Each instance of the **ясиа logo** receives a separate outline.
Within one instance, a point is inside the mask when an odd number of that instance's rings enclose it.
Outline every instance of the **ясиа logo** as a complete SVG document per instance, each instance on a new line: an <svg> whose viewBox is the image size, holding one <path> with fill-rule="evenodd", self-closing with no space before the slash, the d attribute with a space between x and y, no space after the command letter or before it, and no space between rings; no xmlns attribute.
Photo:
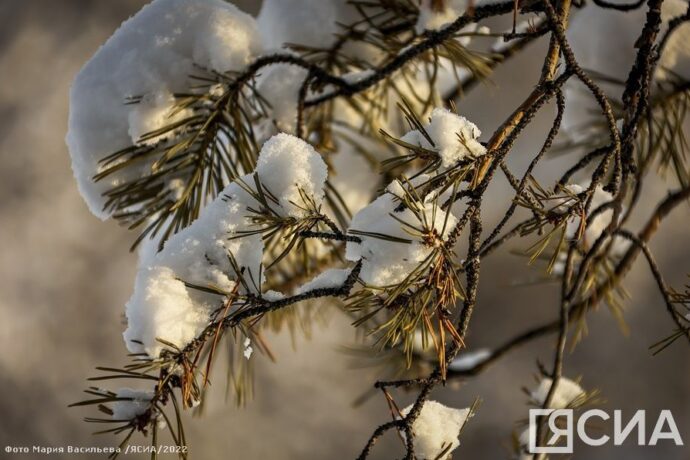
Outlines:
<svg viewBox="0 0 690 460"><path fill-rule="evenodd" d="M683 440L670 410L661 410L649 438L646 437L646 410L639 410L623 424L623 415L621 410L614 410L613 417L601 409L591 409L584 412L575 420L573 409L529 409L529 434L528 453L574 453L574 439L575 432L582 442L591 446L602 446L612 441L614 445L619 446L636 430L637 434L637 445L642 446L646 445L655 446L659 441L668 440L678 446L684 445ZM613 420L613 437L605 434L595 434L587 432L587 422L595 417L603 421ZM544 434L545 446L537 445L538 417L547 417L546 422L542 427Z"/></svg>

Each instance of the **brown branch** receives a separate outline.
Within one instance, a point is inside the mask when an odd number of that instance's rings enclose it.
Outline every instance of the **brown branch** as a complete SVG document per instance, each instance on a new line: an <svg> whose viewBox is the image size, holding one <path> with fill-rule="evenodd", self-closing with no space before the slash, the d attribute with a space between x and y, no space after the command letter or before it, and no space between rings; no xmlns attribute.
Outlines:
<svg viewBox="0 0 690 460"><path fill-rule="evenodd" d="M491 355L471 368L460 371L454 371L450 370L448 374L449 378L462 378L477 375L511 351L516 349L523 345L541 337L557 332L562 322L558 319L535 327L530 328L508 340L494 349ZM585 312L594 306L621 282L642 250L641 246L636 244L631 246L617 265L612 276L596 287L594 293L570 307L568 311L569 321ZM643 228L637 235L636 239L640 242L646 244L657 231L661 222L669 215L672 210L690 198L690 186L670 194L660 203L652 214Z"/></svg>
<svg viewBox="0 0 690 460"><path fill-rule="evenodd" d="M625 230L618 230L615 234L622 236L640 248L646 259L660 292L664 299L668 311L673 321L680 331L685 331L684 335L690 342L690 329L686 329L679 314L674 307L670 289L669 289L653 256L647 244L635 235Z"/></svg>

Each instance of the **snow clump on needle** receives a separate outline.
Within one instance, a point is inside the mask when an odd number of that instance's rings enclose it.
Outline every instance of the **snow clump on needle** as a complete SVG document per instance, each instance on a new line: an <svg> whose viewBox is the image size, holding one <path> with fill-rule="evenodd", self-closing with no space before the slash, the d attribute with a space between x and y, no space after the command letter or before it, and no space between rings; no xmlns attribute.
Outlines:
<svg viewBox="0 0 690 460"><path fill-rule="evenodd" d="M423 126L427 136L419 130L408 131L400 140L413 145L437 152L440 157L442 168L446 169L454 166L463 159L477 157L486 153L486 149L478 140L482 133L475 124L463 117L443 108L435 108L432 112L429 122Z"/></svg>
<svg viewBox="0 0 690 460"><path fill-rule="evenodd" d="M151 257L139 269L136 279L134 292L126 307L129 328L123 333L130 352L145 352L155 358L168 346L157 339L181 348L201 333L208 324L212 313L220 307L223 294L232 298L233 292L260 294L262 279L261 267L264 248L260 226L252 218L249 208L258 209L254 177L251 173L229 184L217 199L208 205L194 223L171 237L159 253ZM276 198L272 210L283 217L304 217L307 211L301 205L304 195L318 207L323 199L327 168L320 156L309 144L289 134L279 134L268 140L261 149L255 172L263 188Z"/></svg>
<svg viewBox="0 0 690 460"><path fill-rule="evenodd" d="M451 458L451 452L459 446L460 442L458 438L463 427L472 414L471 408L457 409L449 407L435 401L430 400L425 402L419 415L412 424L412 429L415 454L419 459L430 460L439 459L439 455L444 454L439 460L445 460ZM401 415L406 416L414 405L410 405L401 411Z"/></svg>
<svg viewBox="0 0 690 460"><path fill-rule="evenodd" d="M240 71L262 52L259 32L254 18L229 3L219 0L154 0L122 25L84 66L75 78L70 95L69 127L66 139L72 160L73 170L83 197L94 214L103 219L111 216L103 209L107 199L103 193L123 183L140 177L144 169L124 168L96 183L93 178L99 171L99 163L110 154L133 145L155 144L165 136L145 136L193 115L189 110L176 109L174 94L190 92L190 76L197 74L204 68L216 72Z"/></svg>
<svg viewBox="0 0 690 460"><path fill-rule="evenodd" d="M360 277L363 282L371 286L382 287L400 283L428 258L434 249L424 235L431 234L436 236L436 245L446 239L458 220L451 211L443 211L434 200L433 194L428 196L421 202L413 202L414 210L407 207L398 209L405 191L403 185L396 179L388 187L386 192L356 214L352 220L349 232L359 237L362 243L348 242L346 248L346 258L351 261L362 260Z"/></svg>

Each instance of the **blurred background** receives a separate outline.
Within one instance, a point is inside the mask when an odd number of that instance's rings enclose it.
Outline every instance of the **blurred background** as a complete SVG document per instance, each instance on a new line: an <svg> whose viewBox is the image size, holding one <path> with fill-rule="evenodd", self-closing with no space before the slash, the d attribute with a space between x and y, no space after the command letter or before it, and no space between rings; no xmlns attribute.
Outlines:
<svg viewBox="0 0 690 460"><path fill-rule="evenodd" d="M90 435L96 428L81 421L90 409L67 409L67 405L82 398L81 391L97 365L125 365L123 305L131 294L137 255L127 252L134 236L112 222L102 222L90 214L78 193L65 143L70 82L79 69L124 19L138 10L146 2L133 0L2 0L0 38L0 349L0 446L63 446L114 445L114 437ZM324 459L354 458L374 428L389 416L384 399L378 395L359 408L351 403L377 379L378 368L357 368L341 346L355 344L353 329L344 315L333 311L325 327L316 327L310 340L279 334L271 339L278 361L256 360L256 398L242 409L217 397L203 416L186 421L192 459ZM605 307L588 316L589 335L565 360L565 375L573 378L582 375L585 389L600 388L607 410L623 409L626 419L637 409L648 409L648 434L660 409L671 409L686 444L690 442L690 354L681 340L654 358L647 346L671 333L672 325L646 265L639 260L625 284L630 294L625 313L631 334L624 336ZM510 457L510 437L515 421L527 418L526 398L520 387L533 385L537 358L550 365L555 337L549 336L516 351L476 378L436 390L432 398L451 406L464 407L481 397L481 407L464 432L454 458L497 459ZM526 260L504 251L485 260L478 304L467 342L469 348L491 347L530 326L557 317L557 286L525 284L539 274L526 266ZM491 83L478 87L458 103L459 112L468 116L488 134L518 105L537 80L545 44L538 43L496 71ZM670 285L681 288L689 271L688 206L679 208L665 223L651 246ZM662 441L656 448L633 446L630 438L624 446L592 448L576 445L575 459L690 459L690 449ZM554 112L546 107L510 155L512 164L523 169L541 142ZM400 453L398 439L390 434L375 448L376 458L392 458ZM660 182L652 185L641 208L643 218L668 187ZM488 225L508 203L499 198L484 217ZM245 0L240 6L255 14L261 3ZM413 397L402 393L398 400L404 407ZM2 454L1 458L33 458L28 456ZM561 160L551 160L548 167L558 168ZM134 444L147 445L147 440L136 438Z"/></svg>

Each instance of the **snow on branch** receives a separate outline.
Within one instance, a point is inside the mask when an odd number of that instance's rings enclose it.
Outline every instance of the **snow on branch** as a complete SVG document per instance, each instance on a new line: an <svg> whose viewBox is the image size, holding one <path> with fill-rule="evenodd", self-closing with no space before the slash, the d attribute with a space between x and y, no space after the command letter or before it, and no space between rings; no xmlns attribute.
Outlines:
<svg viewBox="0 0 690 460"><path fill-rule="evenodd" d="M100 181L94 181L92 177L103 172L104 160L114 152L133 146L143 145L149 147L174 136L176 131L184 126L202 122L203 108L195 105L194 95L182 104L173 96L192 92L193 76L206 71L220 73L240 71L262 52L259 33L254 19L231 4L218 0L157 0L144 8L120 27L76 76L71 90L69 131L67 141L73 161L73 169L84 198L94 214L104 219L112 214L105 192L116 186L140 179L142 165L156 160L142 153L138 168L119 168ZM165 183L163 193L175 193L175 187Z"/></svg>
<svg viewBox="0 0 690 460"><path fill-rule="evenodd" d="M326 165L310 145L301 140L286 134L279 134L268 140L261 149L255 172L239 178L224 189L220 196L206 207L194 223L171 237L160 252L139 269L133 295L127 305L128 328L124 334L128 349L134 353L145 352L152 357L157 357L168 342L181 350L208 325L212 314L221 304L223 297L261 295L263 279L264 233L272 230L274 226L296 227L311 219L306 225L310 228L318 221L318 210L323 200L323 188L327 174Z"/></svg>
<svg viewBox="0 0 690 460"><path fill-rule="evenodd" d="M113 218L139 232L134 245L143 243L133 294L126 305L127 327L123 335L133 361L121 368L103 367L93 381L132 380L139 386L114 391L92 386L79 406L94 405L104 416L87 421L113 424L103 432L124 434L123 446L137 430L158 443L158 430L166 429L176 445L186 446L181 412L204 403L217 351L227 350L229 371L239 401L251 395L253 361L271 353L269 332L312 322L310 314L336 306L365 332L364 352L389 366L374 388L384 394L392 417L373 431L358 457L365 460L385 433L397 430L406 458L444 459L461 446L459 436L477 408L455 409L430 400L434 389L452 379L470 377L484 371L514 349L537 338L557 333L551 370L540 364L537 389L527 392L533 405L557 408L597 404L597 390L587 391L564 375L567 342L574 346L584 334L588 312L604 302L625 330L623 281L640 253L646 258L675 329L651 348L657 353L689 334L688 295L667 285L648 245L663 219L690 198L690 172L685 116L690 98L690 54L684 45L690 20L688 5L680 0L615 5L599 0L588 6L539 0L478 3L461 0L265 0L256 19L221 0L155 0L122 25L77 75L71 92L68 145L78 186L90 210L101 219ZM478 303L485 285L496 285L482 259L511 244L544 279L561 285L552 322L530 327L494 347L464 349L483 338L468 335L475 308L498 308ZM501 123L480 128L453 102L525 46L548 36L548 47L532 89ZM549 131L522 172L509 160L516 144L541 110L553 103L557 109ZM662 199L638 232L629 230L648 175L672 182L674 191ZM607 34L598 19L601 8L628 13L619 25L632 40L605 40L582 23ZM509 186L509 206L496 221L487 208L498 201L495 183L504 178ZM551 177L542 160L557 151L567 151L564 170ZM401 387L418 391L412 404L400 411L392 391ZM505 32L494 33L483 23L501 17L513 23ZM608 75L613 56L627 58L626 73ZM514 438L515 455L525 454L525 432ZM593 52L583 45L596 38Z"/></svg>

